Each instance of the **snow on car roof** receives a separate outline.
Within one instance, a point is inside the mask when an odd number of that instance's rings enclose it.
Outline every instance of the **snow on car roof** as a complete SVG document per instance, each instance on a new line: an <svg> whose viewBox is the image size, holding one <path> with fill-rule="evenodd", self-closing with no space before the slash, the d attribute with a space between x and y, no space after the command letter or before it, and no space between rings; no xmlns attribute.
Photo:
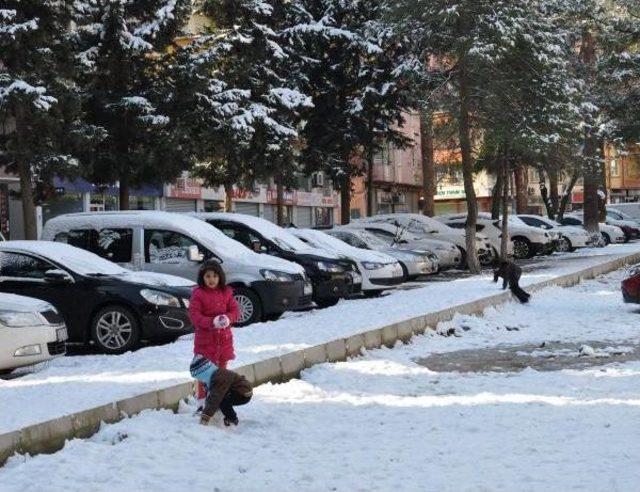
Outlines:
<svg viewBox="0 0 640 492"><path fill-rule="evenodd" d="M108 275L117 275L126 273L128 270L85 250L62 243L50 241L8 241L0 243L0 251L19 251L39 255L58 263L68 268L77 273L86 275L96 273Z"/></svg>
<svg viewBox="0 0 640 492"><path fill-rule="evenodd" d="M283 228L265 219L248 215L235 213L213 212L204 212L200 213L192 213L188 215L204 220L211 219L225 220L243 224L259 233L265 238L272 241L285 250L336 258L335 255L309 246L286 229Z"/></svg>
<svg viewBox="0 0 640 492"><path fill-rule="evenodd" d="M344 255L348 257L359 261L391 263L396 261L393 258L383 253L356 248L344 242L321 231L309 229L293 229L291 233L301 238L305 238L314 246L318 248L325 249L334 253Z"/></svg>
<svg viewBox="0 0 640 492"><path fill-rule="evenodd" d="M302 273L303 269L298 265L282 259L259 254L252 251L203 220L190 215L160 211L121 211L117 212L82 213L62 215L49 220L43 230L43 239L53 240L58 233L74 229L87 228L97 230L118 227L137 227L166 229L181 233L193 238L219 256L225 256L242 262L285 271L291 273Z"/></svg>
<svg viewBox="0 0 640 492"><path fill-rule="evenodd" d="M412 213L400 213L398 214L381 214L371 217L371 219L381 218L385 220L402 219L408 219L430 227L438 232L458 234L460 230L454 229L431 217L426 216L422 214Z"/></svg>
<svg viewBox="0 0 640 492"><path fill-rule="evenodd" d="M42 300L29 297L11 294L0 293L0 311L36 312L40 312L48 310L54 310L53 306L47 302Z"/></svg>

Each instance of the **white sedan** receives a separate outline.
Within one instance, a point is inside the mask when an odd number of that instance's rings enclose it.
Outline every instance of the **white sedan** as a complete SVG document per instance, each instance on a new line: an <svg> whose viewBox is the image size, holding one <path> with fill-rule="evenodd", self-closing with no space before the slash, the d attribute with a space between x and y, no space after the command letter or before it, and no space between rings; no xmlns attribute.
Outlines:
<svg viewBox="0 0 640 492"><path fill-rule="evenodd" d="M318 230L293 228L288 230L297 237L312 247L325 250L356 262L362 276L362 289L366 296L380 293L384 290L393 288L404 281L404 276L401 264L394 258L379 251L369 251L353 247L337 238Z"/></svg>
<svg viewBox="0 0 640 492"><path fill-rule="evenodd" d="M563 225L547 217L529 214L519 214L518 218L528 225L534 227L538 227L550 231L554 231L560 234L558 246L558 251L563 252L570 251L574 251L578 248L588 247L591 243L590 235L581 227L568 225Z"/></svg>
<svg viewBox="0 0 640 492"><path fill-rule="evenodd" d="M35 364L49 360L66 352L67 329L61 316L52 305L44 301L27 297L9 294L0 294L0 373L7 373L16 368Z"/></svg>

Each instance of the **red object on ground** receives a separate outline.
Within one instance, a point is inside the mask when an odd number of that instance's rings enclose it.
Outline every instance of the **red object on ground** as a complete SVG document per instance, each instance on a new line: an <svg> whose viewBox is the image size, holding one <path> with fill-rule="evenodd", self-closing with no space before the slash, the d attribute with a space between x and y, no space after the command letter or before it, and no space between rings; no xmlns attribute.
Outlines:
<svg viewBox="0 0 640 492"><path fill-rule="evenodd" d="M621 288L623 295L624 301L628 303L640 303L640 270L632 271L631 276L626 279L622 281Z"/></svg>

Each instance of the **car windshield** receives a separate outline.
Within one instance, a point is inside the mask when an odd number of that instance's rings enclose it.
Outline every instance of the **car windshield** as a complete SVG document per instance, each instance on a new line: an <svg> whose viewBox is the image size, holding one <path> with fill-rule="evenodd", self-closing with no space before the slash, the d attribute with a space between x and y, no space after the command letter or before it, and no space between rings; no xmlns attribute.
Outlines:
<svg viewBox="0 0 640 492"><path fill-rule="evenodd" d="M367 246L373 249L384 248L389 248L389 243L387 239L383 240L378 237L372 233L368 231L359 231L354 233L356 236L367 244Z"/></svg>

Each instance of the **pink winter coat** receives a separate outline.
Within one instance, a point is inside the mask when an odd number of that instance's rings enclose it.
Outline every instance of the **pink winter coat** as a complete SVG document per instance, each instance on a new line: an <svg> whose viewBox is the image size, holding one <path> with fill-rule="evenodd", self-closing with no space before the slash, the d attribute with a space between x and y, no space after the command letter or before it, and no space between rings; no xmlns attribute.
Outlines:
<svg viewBox="0 0 640 492"><path fill-rule="evenodd" d="M216 316L225 314L229 319L232 325L239 319L239 308L234 298L232 288L227 286L223 289L212 289L200 287L194 288L190 301L189 312L190 318L195 330L194 353L203 355L217 365L224 365L227 361L235 358L233 343L233 337L231 327L220 329L214 327L213 320Z"/></svg>

